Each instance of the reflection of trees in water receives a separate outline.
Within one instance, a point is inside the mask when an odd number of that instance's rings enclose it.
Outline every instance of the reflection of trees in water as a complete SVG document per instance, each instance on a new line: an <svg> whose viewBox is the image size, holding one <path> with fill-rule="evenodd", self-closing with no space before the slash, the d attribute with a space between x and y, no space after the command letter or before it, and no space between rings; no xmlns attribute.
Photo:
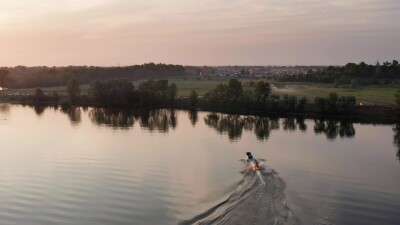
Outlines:
<svg viewBox="0 0 400 225"><path fill-rule="evenodd" d="M10 110L10 108L9 104L0 104L0 113L4 114L8 114Z"/></svg>
<svg viewBox="0 0 400 225"><path fill-rule="evenodd" d="M300 131L305 132L307 130L307 126L304 121L304 118L302 117L297 117L296 120L296 122Z"/></svg>
<svg viewBox="0 0 400 225"><path fill-rule="evenodd" d="M266 140L269 138L271 129L272 130L279 130L280 125L279 123L279 119L277 118L272 118L274 119L263 117L265 118L255 117L254 116L255 126L254 132L259 140Z"/></svg>
<svg viewBox="0 0 400 225"><path fill-rule="evenodd" d="M88 111L88 115L92 122L99 125L103 125L115 128L127 129L127 128L133 127L136 119L140 122L141 127L146 128L150 131L168 132L170 128L175 129L177 125L177 115L175 110L161 109L146 111L119 110L113 109L99 108L65 107L59 111L68 115L69 120L75 125L80 123L82 111ZM57 112L58 107L39 105L32 105L33 108L38 116L42 115L46 108L54 108ZM194 115L192 113L193 119L197 121L197 111Z"/></svg>
<svg viewBox="0 0 400 225"><path fill-rule="evenodd" d="M109 126L115 128L120 128L124 129L132 127L134 125L135 121L139 121L141 127L145 128L150 131L168 132L170 128L174 129L177 125L177 118L176 111L172 110L164 109L160 109L148 111L136 111L118 110L114 110L102 108L93 108L89 110L89 116L92 122L100 125L104 125Z"/></svg>
<svg viewBox="0 0 400 225"><path fill-rule="evenodd" d="M174 129L176 128L177 124L177 117L176 112L175 110L161 109L155 109L157 110L147 111L141 111L139 119L141 127L147 128L147 130L152 131L168 132L170 127Z"/></svg>
<svg viewBox="0 0 400 225"><path fill-rule="evenodd" d="M272 130L279 130L281 126L284 131L294 131L299 130L303 132L307 130L307 125L302 117L289 117L280 119L267 117L245 116L220 114L216 113L210 113L205 118L206 125L214 128L219 134L228 134L230 140L236 140L241 138L243 130L253 131L256 136L259 140L267 140L269 137ZM351 138L355 136L355 130L352 123L347 121L325 120L318 119L315 120L314 131L317 134L325 134L328 139L333 140L337 138L338 136L342 138Z"/></svg>
<svg viewBox="0 0 400 225"><path fill-rule="evenodd" d="M218 133L223 134L227 133L229 137L230 140L235 140L240 138L242 134L242 131L244 127L244 120L241 116L237 115L232 115L214 114L210 114L205 117L205 123L209 126L214 127L217 131Z"/></svg>
<svg viewBox="0 0 400 225"><path fill-rule="evenodd" d="M283 125L283 129L286 131L292 131L296 130L296 126L295 119L292 117L287 117L289 118L284 118L282 123Z"/></svg>
<svg viewBox="0 0 400 225"><path fill-rule="evenodd" d="M83 106L80 108L84 111L82 112L87 112L89 108L87 106Z"/></svg>
<svg viewBox="0 0 400 225"><path fill-rule="evenodd" d="M393 140L393 142L397 148L397 152L396 155L399 160L400 160L400 123L397 123L393 129L394 133L395 132Z"/></svg>
<svg viewBox="0 0 400 225"><path fill-rule="evenodd" d="M304 121L304 118L302 117L286 117L288 118L283 118L282 124L283 126L283 130L288 131L295 131L298 129L303 132L307 130L307 126Z"/></svg>
<svg viewBox="0 0 400 225"><path fill-rule="evenodd" d="M228 134L229 140L236 140L241 138L243 130L253 131L256 135L259 140L267 140L270 134L270 131L279 129L280 125L279 123L279 119L263 117L233 115L219 114L213 113L206 116L204 120L207 125L214 128L218 133L223 134Z"/></svg>
<svg viewBox="0 0 400 225"><path fill-rule="evenodd" d="M314 132L317 134L325 134L328 139L333 140L337 138L338 136L341 138L353 138L355 135L355 130L353 124L353 123L344 120L340 121L335 120L331 120L315 119Z"/></svg>
<svg viewBox="0 0 400 225"><path fill-rule="evenodd" d="M71 122L71 124L76 125L80 123L81 121L81 108L79 107L63 107L62 109L61 107L61 112L62 112L68 115L68 117Z"/></svg>
<svg viewBox="0 0 400 225"><path fill-rule="evenodd" d="M34 108L33 109L35 112L37 116L41 116L47 109L53 109L54 111L58 111L58 108L60 108L56 105L49 105L33 104L35 105L27 104L20 104L24 107L26 107L26 106L30 108Z"/></svg>
<svg viewBox="0 0 400 225"><path fill-rule="evenodd" d="M49 105L33 104L34 105L28 104L20 104L24 107L34 108L33 109L37 116L41 116L45 111L49 109L51 110L58 111L59 107L60 106L54 105Z"/></svg>
<svg viewBox="0 0 400 225"><path fill-rule="evenodd" d="M34 105L33 107L36 114L36 115L41 116L44 112L47 107L48 106L42 105Z"/></svg>
<svg viewBox="0 0 400 225"><path fill-rule="evenodd" d="M128 111L116 110L101 108L92 108L91 110L90 108L88 115L92 122L97 124L100 125L104 125L109 126L115 128L128 128L133 126L134 124L135 118L133 113Z"/></svg>
<svg viewBox="0 0 400 225"><path fill-rule="evenodd" d="M397 151L397 154L396 154L399 160L400 160L400 147Z"/></svg>
<svg viewBox="0 0 400 225"><path fill-rule="evenodd" d="M192 125L195 126L198 121L198 112L195 110L190 110L192 111L188 111L188 116L190 120Z"/></svg>

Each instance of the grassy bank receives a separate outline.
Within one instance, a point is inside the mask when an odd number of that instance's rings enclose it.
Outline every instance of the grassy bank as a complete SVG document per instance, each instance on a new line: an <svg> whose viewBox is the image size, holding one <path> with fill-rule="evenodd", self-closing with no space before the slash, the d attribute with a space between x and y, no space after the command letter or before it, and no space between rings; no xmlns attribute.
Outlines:
<svg viewBox="0 0 400 225"><path fill-rule="evenodd" d="M339 87L335 87L331 84L302 83L279 82L272 82L274 92L281 95L284 94L290 94L295 95L299 97L306 97L309 101L313 101L316 96L326 96L331 92L335 92L339 95L348 95L355 96L358 102L367 105L386 105L390 106L395 104L395 93L400 87L400 85L372 85L360 87L355 89Z"/></svg>
<svg viewBox="0 0 400 225"><path fill-rule="evenodd" d="M373 85L356 88L355 89L340 87L334 87L330 84L302 83L292 82L271 82L273 87L272 94L285 95L285 94L294 95L298 98L306 97L309 102L313 102L316 96L326 96L331 92L336 92L340 95L348 95L355 96L357 100L357 104L361 103L364 105L379 105L394 106L395 102L394 94L400 87L400 85ZM185 79L179 78L169 79L169 83L175 83L178 88L178 96L189 96L191 90L195 90L199 95L203 95L211 89L215 87L220 83L228 83L229 79L227 78L214 78L210 80L204 78L199 80L197 77L189 77ZM42 88L44 92L51 94L54 92L61 96L66 96L66 86L60 86L58 87L54 87ZM0 93L1 95L22 94L31 94L35 91L34 87L29 89L25 89L7 90ZM242 82L244 90L254 90L253 82L261 81L254 79L238 79ZM89 85L81 85L81 94L88 94ZM146 80L138 80L133 82L134 86L138 87L141 82Z"/></svg>

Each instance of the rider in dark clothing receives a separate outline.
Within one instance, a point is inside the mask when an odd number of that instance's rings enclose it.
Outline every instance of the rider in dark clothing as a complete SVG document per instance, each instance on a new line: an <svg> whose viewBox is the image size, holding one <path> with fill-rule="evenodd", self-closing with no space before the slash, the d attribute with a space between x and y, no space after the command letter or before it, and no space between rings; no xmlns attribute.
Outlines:
<svg viewBox="0 0 400 225"><path fill-rule="evenodd" d="M256 169L259 169L259 162L252 156L251 152L247 152L246 154L248 157L247 161L250 162L254 163Z"/></svg>

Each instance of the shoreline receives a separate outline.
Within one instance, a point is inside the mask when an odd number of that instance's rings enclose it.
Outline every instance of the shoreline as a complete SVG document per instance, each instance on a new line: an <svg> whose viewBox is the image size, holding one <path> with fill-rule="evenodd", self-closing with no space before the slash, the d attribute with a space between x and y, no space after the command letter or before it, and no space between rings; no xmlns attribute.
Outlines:
<svg viewBox="0 0 400 225"><path fill-rule="evenodd" d="M303 112L298 112L270 110L264 112L260 111L244 110L246 109L212 108L200 101L197 107L191 107L184 101L178 99L172 105L163 105L150 107L124 106L109 106L89 101L63 104L63 100L55 101L44 101L40 102L36 101L12 101L0 99L0 103L5 104L27 105L32 106L57 107L65 108L80 107L96 107L114 110L142 110L165 109L172 109L192 111L201 111L219 113L242 115L248 115L264 117L298 117L310 119L317 119L350 120L355 122L366 123L392 124L400 121L400 115L397 115L396 109L392 107L378 105L368 106L370 105L358 106L354 106L350 113L329 113L319 112L314 104L307 104Z"/></svg>

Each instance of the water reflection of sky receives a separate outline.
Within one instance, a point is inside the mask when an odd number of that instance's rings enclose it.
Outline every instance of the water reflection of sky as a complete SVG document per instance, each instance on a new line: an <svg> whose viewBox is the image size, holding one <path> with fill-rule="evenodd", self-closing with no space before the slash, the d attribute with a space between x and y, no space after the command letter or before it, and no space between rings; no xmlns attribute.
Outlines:
<svg viewBox="0 0 400 225"><path fill-rule="evenodd" d="M75 223L90 220L89 215L94 215L93 221L100 220L104 216L109 216L108 221L123 224L124 220L153 224L162 221L166 224L189 218L208 209L223 198L227 190L241 178L239 172L243 166L238 160L244 157L244 152L252 151L256 157L267 159L267 165L275 169L286 182L289 204L306 224L335 222L339 224L367 224L379 221L383 224L394 224L400 221L397 214L400 204L400 182L398 178L400 166L396 156L398 139L397 130L393 130L394 125L364 125L347 121L313 120L298 118L262 118L250 116L233 116L200 112L160 110L152 111L123 111L88 108L35 108L0 105L0 115L6 122L0 128L2 140L0 174L0 196L5 202L0 208L0 212L10 212L10 207L18 208L18 214L0 214L0 220L17 219L21 222L21 211L26 213L26 220L42 214L27 207L52 198L52 203L45 203L46 207L65 208L64 213L75 217ZM69 218L42 208L47 213L43 216L49 220ZM26 206L19 204L18 200L27 202Z"/></svg>

